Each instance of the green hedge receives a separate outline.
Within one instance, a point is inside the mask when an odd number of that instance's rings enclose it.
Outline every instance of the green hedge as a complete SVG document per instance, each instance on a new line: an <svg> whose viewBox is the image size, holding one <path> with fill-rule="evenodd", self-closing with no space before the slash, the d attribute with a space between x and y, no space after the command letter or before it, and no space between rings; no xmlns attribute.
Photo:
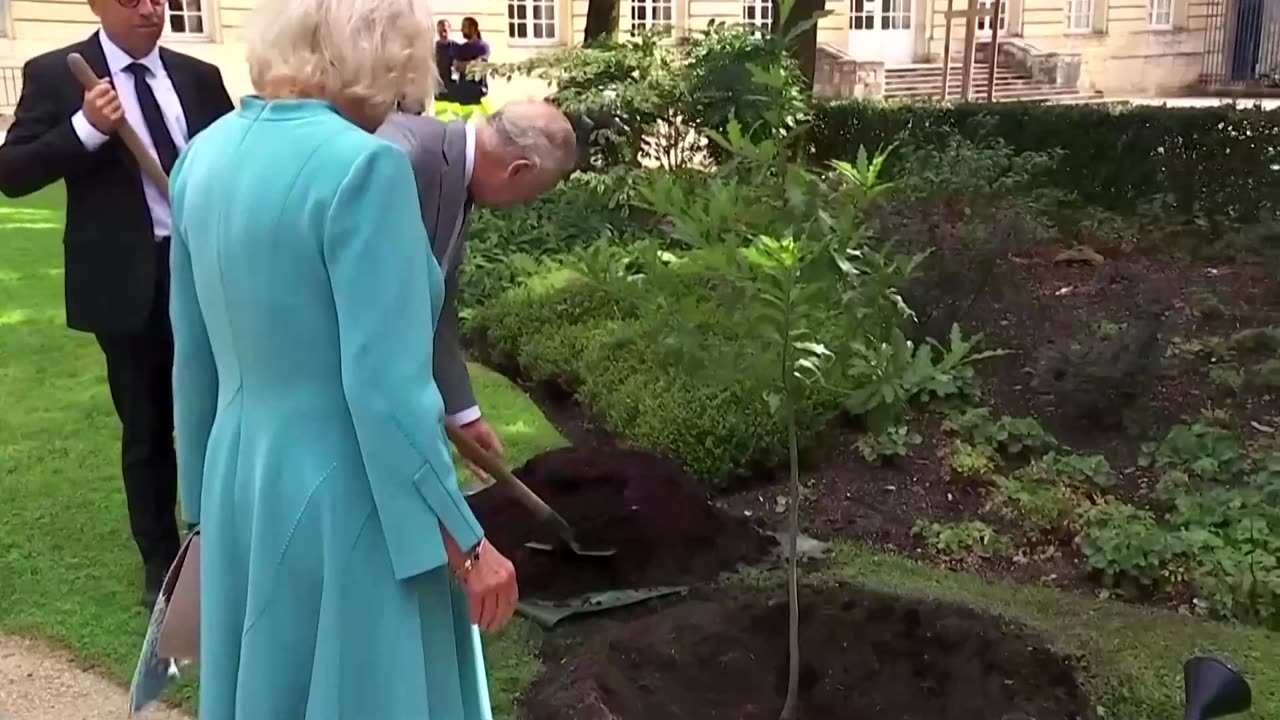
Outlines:
<svg viewBox="0 0 1280 720"><path fill-rule="evenodd" d="M1145 211L1212 223L1248 223L1280 214L1280 111L1222 106L1198 108L1089 105L887 103L857 100L819 103L811 136L811 157L818 162L850 158L860 145L873 148L900 142L913 145L940 145L956 134L977 141L999 137L1017 152L1059 152L1055 182L1091 205L1129 214Z"/></svg>
<svg viewBox="0 0 1280 720"><path fill-rule="evenodd" d="M587 281L575 271L557 269L534 277L485 304L473 314L470 327L475 341L499 364L515 363L529 379L554 381L570 389L598 420L628 443L667 454L681 461L690 472L712 486L723 486L748 473L779 466L787 456L783 430L764 395L776 379L733 331L706 334L707 367L691 371L687 359L675 359L669 338L663 338L662 318L642 314L610 289ZM814 393L802 402L800 437L813 443L835 410L832 400ZM708 318L719 317L708 310Z"/></svg>

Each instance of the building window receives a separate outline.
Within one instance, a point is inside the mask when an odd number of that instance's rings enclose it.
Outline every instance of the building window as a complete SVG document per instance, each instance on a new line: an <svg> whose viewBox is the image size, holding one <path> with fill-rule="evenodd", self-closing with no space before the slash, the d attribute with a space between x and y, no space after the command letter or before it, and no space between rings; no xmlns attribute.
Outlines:
<svg viewBox="0 0 1280 720"><path fill-rule="evenodd" d="M9 11L9 0L0 0L0 38L3 38L7 37L7 27Z"/></svg>
<svg viewBox="0 0 1280 720"><path fill-rule="evenodd" d="M168 28L171 33L181 35L207 36L207 32L204 11L205 0L167 0Z"/></svg>
<svg viewBox="0 0 1280 720"><path fill-rule="evenodd" d="M549 43L558 41L558 26L555 0L508 0L508 31L510 39L518 42Z"/></svg>
<svg viewBox="0 0 1280 720"><path fill-rule="evenodd" d="M1148 0L1148 22L1150 27L1160 29L1165 29L1172 28L1173 24L1173 0Z"/></svg>
<svg viewBox="0 0 1280 720"><path fill-rule="evenodd" d="M876 6L877 0L853 0L853 5L850 20L851 29L858 30L875 30Z"/></svg>
<svg viewBox="0 0 1280 720"><path fill-rule="evenodd" d="M1066 11L1067 30L1072 31L1082 31L1087 32L1093 30L1093 19L1094 9L1093 0L1067 0Z"/></svg>
<svg viewBox="0 0 1280 720"><path fill-rule="evenodd" d="M675 7L673 0L633 0L630 4L630 18L631 22L630 31L633 36L649 30L664 29L669 32L674 26Z"/></svg>
<svg viewBox="0 0 1280 720"><path fill-rule="evenodd" d="M1008 30L1008 4L1006 0L1001 0L999 10L1000 8L999 28L1002 33ZM988 33L990 32L992 17L989 15L980 15L977 19L977 30ZM979 0L978 6L980 10L986 11L993 9L994 4L992 0Z"/></svg>
<svg viewBox="0 0 1280 720"><path fill-rule="evenodd" d="M770 30L772 26L773 12L773 5L772 0L743 0L742 19L744 24L754 26L764 30Z"/></svg>
<svg viewBox="0 0 1280 720"><path fill-rule="evenodd" d="M882 0L880 23L880 30L911 30L911 0Z"/></svg>

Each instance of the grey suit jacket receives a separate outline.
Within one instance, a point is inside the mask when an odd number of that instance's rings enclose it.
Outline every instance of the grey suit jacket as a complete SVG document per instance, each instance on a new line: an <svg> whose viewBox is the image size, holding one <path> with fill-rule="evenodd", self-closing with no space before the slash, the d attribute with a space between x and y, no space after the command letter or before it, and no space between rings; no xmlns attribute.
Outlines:
<svg viewBox="0 0 1280 720"><path fill-rule="evenodd" d="M393 113L377 132L378 136L399 146L408 154L414 171L424 223L432 245L432 250L445 276L445 296L434 342L434 375L444 401L447 414L453 415L477 405L461 345L457 306L458 269L464 257L464 238L468 222L469 198L466 175L466 125L461 122L444 122L429 116Z"/></svg>

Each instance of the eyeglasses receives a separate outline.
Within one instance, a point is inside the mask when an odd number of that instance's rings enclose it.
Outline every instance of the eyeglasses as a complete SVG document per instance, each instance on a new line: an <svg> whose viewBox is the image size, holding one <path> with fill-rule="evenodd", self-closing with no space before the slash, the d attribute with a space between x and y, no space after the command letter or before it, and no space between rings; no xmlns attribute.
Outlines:
<svg viewBox="0 0 1280 720"><path fill-rule="evenodd" d="M127 9L135 9L144 1L148 4L153 6L160 7L166 5L166 0L116 0L117 4Z"/></svg>

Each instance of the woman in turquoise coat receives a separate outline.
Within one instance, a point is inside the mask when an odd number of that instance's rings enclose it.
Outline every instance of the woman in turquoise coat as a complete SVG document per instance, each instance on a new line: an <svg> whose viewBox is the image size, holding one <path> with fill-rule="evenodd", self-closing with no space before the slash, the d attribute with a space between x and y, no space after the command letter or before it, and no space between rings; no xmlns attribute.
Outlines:
<svg viewBox="0 0 1280 720"><path fill-rule="evenodd" d="M197 137L176 165L171 183L174 223L171 264L175 411L182 511L202 532L200 710L201 720L488 720L491 716L478 631L500 627L514 611L516 588L512 565L487 544L458 487L442 423L443 403L432 378L432 334L443 295L441 272L430 254L409 162L399 150L371 135L399 98L433 96L432 22L421 0L260 0L248 39L251 76L258 93Z"/></svg>

